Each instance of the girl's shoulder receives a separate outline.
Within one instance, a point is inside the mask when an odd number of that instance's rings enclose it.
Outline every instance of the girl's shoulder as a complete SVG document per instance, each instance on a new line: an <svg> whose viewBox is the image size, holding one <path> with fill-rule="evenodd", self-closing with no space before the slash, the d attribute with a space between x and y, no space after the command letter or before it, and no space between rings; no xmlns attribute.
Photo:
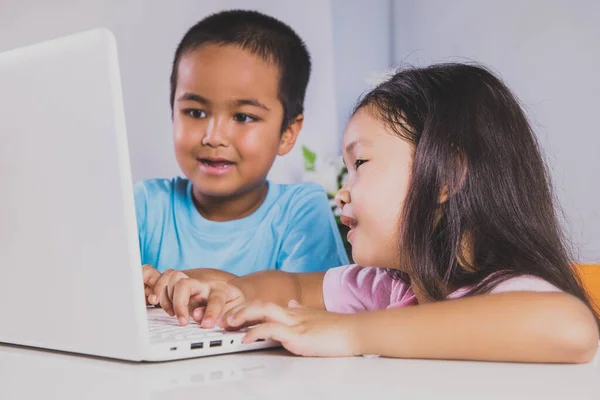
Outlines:
<svg viewBox="0 0 600 400"><path fill-rule="evenodd" d="M516 291L525 291L548 292L559 292L563 291L540 277L529 275L521 275L506 280L497 285L490 293L498 293Z"/></svg>
<svg viewBox="0 0 600 400"><path fill-rule="evenodd" d="M392 277L388 269L376 267L366 267L353 264L330 269L326 272L323 284L323 292L326 309L337 312L348 313L362 311L401 307L414 304L416 300L409 284L397 278Z"/></svg>
<svg viewBox="0 0 600 400"><path fill-rule="evenodd" d="M532 275L520 275L518 276L512 277L500 283L490 290L490 294L519 291L548 292L559 292L563 291L542 278ZM455 299L464 296L472 287L465 287L457 290L448 296L449 299Z"/></svg>

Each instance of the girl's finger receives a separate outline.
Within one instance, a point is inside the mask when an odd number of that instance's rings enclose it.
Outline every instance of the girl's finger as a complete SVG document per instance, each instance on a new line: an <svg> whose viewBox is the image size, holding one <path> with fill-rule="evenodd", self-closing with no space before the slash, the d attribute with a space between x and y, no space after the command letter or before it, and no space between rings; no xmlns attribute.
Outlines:
<svg viewBox="0 0 600 400"><path fill-rule="evenodd" d="M265 304L260 301L252 301L250 302L243 302L237 305L233 306L222 315L218 323L220 327L227 329L232 328L231 330L237 330L246 327L256 325L265 321L263 320L248 320L236 325L232 325L228 323L228 320L245 308L252 306L261 306Z"/></svg>
<svg viewBox="0 0 600 400"><path fill-rule="evenodd" d="M264 339L265 340L270 339L284 343L288 342L294 338L295 333L291 327L275 322L267 322L250 329L242 339L242 343L252 343L260 339Z"/></svg>
<svg viewBox="0 0 600 400"><path fill-rule="evenodd" d="M256 303L247 306L232 314L227 318L226 323L232 327L236 327L250 321L257 321L276 322L287 325L292 325L296 323L296 319L283 308L273 303Z"/></svg>
<svg viewBox="0 0 600 400"><path fill-rule="evenodd" d="M223 320L225 324L229 318L236 314L241 310L247 307L252 304L255 304L255 302L244 302L240 304L234 307L233 307L223 315Z"/></svg>
<svg viewBox="0 0 600 400"><path fill-rule="evenodd" d="M288 308L307 308L295 300L290 300L288 303Z"/></svg>

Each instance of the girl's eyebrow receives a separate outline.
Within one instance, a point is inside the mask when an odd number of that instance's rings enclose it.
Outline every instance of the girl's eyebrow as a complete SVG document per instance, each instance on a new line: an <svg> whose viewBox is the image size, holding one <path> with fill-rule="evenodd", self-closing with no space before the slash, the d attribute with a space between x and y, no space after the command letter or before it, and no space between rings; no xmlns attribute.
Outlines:
<svg viewBox="0 0 600 400"><path fill-rule="evenodd" d="M345 149L345 153L348 154L352 153L355 146L357 145L358 141L359 140L355 140L348 144Z"/></svg>
<svg viewBox="0 0 600 400"><path fill-rule="evenodd" d="M366 146L370 145L371 143L370 141L360 138L349 143L345 148L345 153L348 154L352 154L352 153L357 145Z"/></svg>

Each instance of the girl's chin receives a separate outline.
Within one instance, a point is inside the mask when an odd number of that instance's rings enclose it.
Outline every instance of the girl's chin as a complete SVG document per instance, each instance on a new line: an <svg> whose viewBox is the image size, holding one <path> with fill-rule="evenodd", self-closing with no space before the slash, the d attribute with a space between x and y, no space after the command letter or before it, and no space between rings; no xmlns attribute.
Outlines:
<svg viewBox="0 0 600 400"><path fill-rule="evenodd" d="M397 263L393 263L385 262L380 258L373 257L367 254L361 253L360 248L353 246L352 249L352 255L353 263L361 266L376 267L389 269L393 269L397 270L402 271L402 270Z"/></svg>
<svg viewBox="0 0 600 400"><path fill-rule="evenodd" d="M353 247L352 252L352 257L354 264L357 264L363 266L374 266L370 257L366 257L363 255Z"/></svg>

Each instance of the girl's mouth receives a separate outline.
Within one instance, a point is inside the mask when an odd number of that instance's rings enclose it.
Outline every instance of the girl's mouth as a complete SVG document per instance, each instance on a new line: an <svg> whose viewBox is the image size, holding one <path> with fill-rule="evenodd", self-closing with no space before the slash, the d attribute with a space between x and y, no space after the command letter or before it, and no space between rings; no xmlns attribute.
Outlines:
<svg viewBox="0 0 600 400"><path fill-rule="evenodd" d="M350 228L350 230L347 234L347 238L348 242L352 243L352 239L356 232L356 228L358 224L358 222L354 219L350 217L343 215L341 216L340 217L340 221L345 225Z"/></svg>
<svg viewBox="0 0 600 400"><path fill-rule="evenodd" d="M343 224L352 229L356 228L356 227L358 224L356 220L350 217L342 215L341 217L340 215L340 220L342 223Z"/></svg>

